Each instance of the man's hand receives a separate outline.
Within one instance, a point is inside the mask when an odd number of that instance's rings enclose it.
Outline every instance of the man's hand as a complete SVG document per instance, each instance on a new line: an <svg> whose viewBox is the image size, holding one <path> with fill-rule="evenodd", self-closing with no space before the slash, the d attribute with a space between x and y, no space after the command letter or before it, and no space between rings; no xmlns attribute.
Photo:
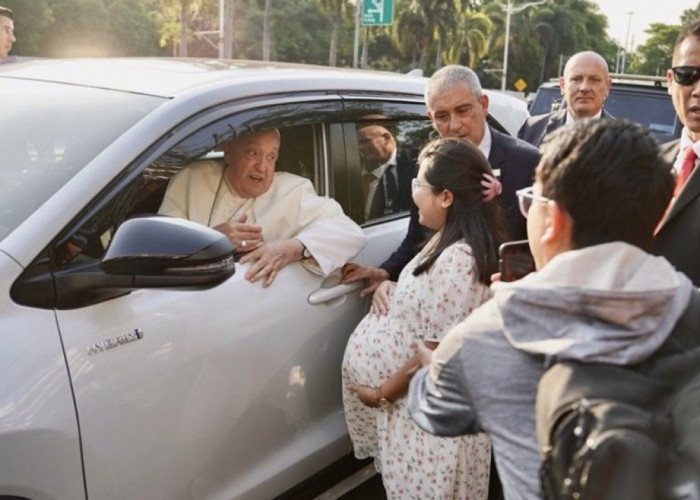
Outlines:
<svg viewBox="0 0 700 500"><path fill-rule="evenodd" d="M237 252L248 252L254 250L262 241L262 227L254 224L246 224L247 219L247 215L244 214L233 221L229 223L223 223L214 227L214 229L225 234L234 246Z"/></svg>
<svg viewBox="0 0 700 500"><path fill-rule="evenodd" d="M372 302L370 312L377 315L385 315L388 313L389 307L394 290L396 286L395 282L388 280L386 280L379 283L372 298Z"/></svg>
<svg viewBox="0 0 700 500"><path fill-rule="evenodd" d="M364 289L360 292L360 297L364 297L373 293L377 288L381 282L389 279L389 273L383 269L365 266L354 263L347 263L342 270L342 274L341 283L351 283L362 280L369 280L368 287Z"/></svg>
<svg viewBox="0 0 700 500"><path fill-rule="evenodd" d="M256 249L246 254L240 259L240 263L252 263L245 276L247 280L253 282L263 279L263 287L269 286L273 281L281 269L290 263L300 261L303 249L302 243L296 239L288 239L265 242Z"/></svg>

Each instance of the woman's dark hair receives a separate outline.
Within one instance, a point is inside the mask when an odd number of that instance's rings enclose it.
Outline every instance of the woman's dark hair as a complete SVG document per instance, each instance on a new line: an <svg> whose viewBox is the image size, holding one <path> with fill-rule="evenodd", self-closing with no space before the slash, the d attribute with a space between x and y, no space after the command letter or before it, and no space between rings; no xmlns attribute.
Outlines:
<svg viewBox="0 0 700 500"><path fill-rule="evenodd" d="M418 161L421 166L425 165L425 181L431 185L434 193L439 193L446 189L453 193L453 203L448 209L446 221L437 244L427 257L412 273L416 276L428 270L437 259L445 248L463 239L471 248L476 264L478 278L480 282L488 285L492 274L498 271L498 248L505 239L505 233L503 217L497 200L484 201L482 182L484 173L493 175L487 160L477 147L469 143L454 138L446 138L433 140L421 151Z"/></svg>

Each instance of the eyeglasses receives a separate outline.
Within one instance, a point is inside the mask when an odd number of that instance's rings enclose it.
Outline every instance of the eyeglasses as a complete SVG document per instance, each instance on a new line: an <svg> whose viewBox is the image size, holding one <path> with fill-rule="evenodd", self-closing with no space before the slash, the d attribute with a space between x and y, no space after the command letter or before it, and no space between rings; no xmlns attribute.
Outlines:
<svg viewBox="0 0 700 500"><path fill-rule="evenodd" d="M420 182L417 178L413 178L411 182L411 187L413 192L417 191L420 187L427 187L432 188L432 186L426 183L424 183Z"/></svg>
<svg viewBox="0 0 700 500"><path fill-rule="evenodd" d="M679 66L671 68L673 76L675 82L683 86L687 86L695 84L700 78L700 66Z"/></svg>
<svg viewBox="0 0 700 500"><path fill-rule="evenodd" d="M533 194L533 186L526 188L518 190L515 193L518 199L520 211L525 218L527 218L529 210L535 200L536 201L546 203L550 201L550 199L543 196Z"/></svg>

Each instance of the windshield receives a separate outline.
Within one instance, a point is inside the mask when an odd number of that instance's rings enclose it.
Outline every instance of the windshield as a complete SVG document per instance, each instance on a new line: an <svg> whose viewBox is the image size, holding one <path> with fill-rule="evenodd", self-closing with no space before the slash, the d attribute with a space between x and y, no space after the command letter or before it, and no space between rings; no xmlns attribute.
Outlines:
<svg viewBox="0 0 700 500"><path fill-rule="evenodd" d="M0 93L2 100L0 121L0 241L104 149L132 125L164 101L160 98L115 91L52 83L0 78Z"/></svg>

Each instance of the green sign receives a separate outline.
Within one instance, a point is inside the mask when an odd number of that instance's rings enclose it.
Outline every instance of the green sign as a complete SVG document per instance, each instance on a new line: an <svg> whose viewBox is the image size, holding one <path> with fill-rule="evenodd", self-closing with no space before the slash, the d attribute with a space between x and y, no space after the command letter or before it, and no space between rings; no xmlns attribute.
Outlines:
<svg viewBox="0 0 700 500"><path fill-rule="evenodd" d="M393 8L394 0L362 0L361 25L364 26L374 26L391 25L393 22Z"/></svg>

